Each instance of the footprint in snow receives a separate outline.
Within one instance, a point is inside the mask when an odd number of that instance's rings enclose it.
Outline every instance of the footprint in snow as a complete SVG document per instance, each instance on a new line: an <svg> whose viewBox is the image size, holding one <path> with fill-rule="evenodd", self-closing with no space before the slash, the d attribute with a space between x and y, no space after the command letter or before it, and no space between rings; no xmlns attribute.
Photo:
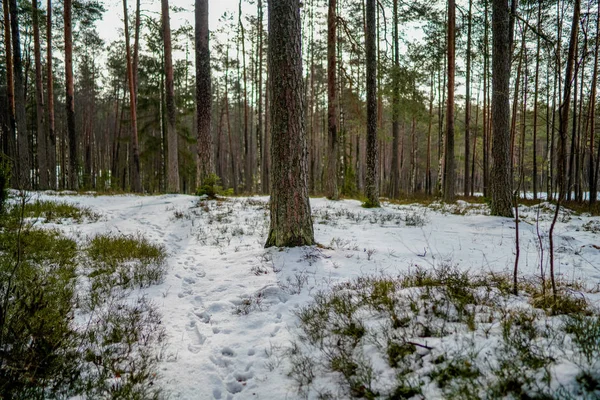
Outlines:
<svg viewBox="0 0 600 400"><path fill-rule="evenodd" d="M206 336L201 333L195 321L191 321L186 327L187 332L188 330L188 335L190 339L190 343L188 345L188 350L195 354L199 352L202 346L206 340Z"/></svg>

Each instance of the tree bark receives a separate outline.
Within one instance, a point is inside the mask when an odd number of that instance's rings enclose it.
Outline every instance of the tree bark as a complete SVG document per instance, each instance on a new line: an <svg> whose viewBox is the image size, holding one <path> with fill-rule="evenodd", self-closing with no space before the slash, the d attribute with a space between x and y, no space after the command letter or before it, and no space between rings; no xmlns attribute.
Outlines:
<svg viewBox="0 0 600 400"><path fill-rule="evenodd" d="M209 4L208 0L196 0L195 6L196 78L196 112L197 134L197 171L196 180L197 186L201 186L206 178L215 173L213 157L213 145L211 131L211 107L212 103L211 82L211 74L209 40Z"/></svg>
<svg viewBox="0 0 600 400"><path fill-rule="evenodd" d="M398 198L400 193L400 178L399 155L399 124L400 104L399 59L399 29L398 0L394 0L393 5L393 44L394 58L393 62L394 68L392 74L392 138L391 173L391 198Z"/></svg>
<svg viewBox="0 0 600 400"><path fill-rule="evenodd" d="M164 46L165 81L166 97L167 127L167 140L168 144L167 169L168 173L167 180L167 191L171 193L180 193L180 187L178 157L178 137L176 129L176 108L174 96L174 74L172 60L172 51L170 21L169 8L169 4L168 0L161 0L162 12L162 23Z"/></svg>
<svg viewBox="0 0 600 400"><path fill-rule="evenodd" d="M470 158L470 135L471 113L471 47L472 15L472 0L469 0L468 22L467 33L467 44L466 67L466 93L465 116L465 143L464 166L464 188L463 192L465 196L469 196L470 182L469 168Z"/></svg>
<svg viewBox="0 0 600 400"><path fill-rule="evenodd" d="M137 111L136 84L134 76L129 35L129 30L127 0L123 0L125 40L127 70L127 77L129 88L130 103L131 131L132 160L131 179L132 190L137 193L142 192L141 178L140 173L140 165L139 146L137 120Z"/></svg>
<svg viewBox="0 0 600 400"><path fill-rule="evenodd" d="M581 0L575 0L574 7L566 70L564 79L563 98L559 114L559 139L557 163L557 186L559 193L559 200L564 200L566 196L567 191L570 190L567 186L567 135L573 73L576 60L576 52L579 22Z"/></svg>
<svg viewBox="0 0 600 400"><path fill-rule="evenodd" d="M16 174L18 178L18 187L21 189L31 189L31 183L30 173L31 169L31 157L28 138L25 90L26 90L22 63L18 13L18 8L16 0L10 0L9 8L10 12L11 37L12 41L13 61L14 95L17 144L17 169Z"/></svg>
<svg viewBox="0 0 600 400"><path fill-rule="evenodd" d="M599 1L596 23L596 32L594 56L594 65L590 98L588 110L589 114L589 119L590 139L589 152L588 156L589 160L588 171L588 176L590 195L589 201L592 206L597 200L597 192L596 163L594 151L595 141L595 119L596 101L598 72L598 65L600 46L600 3Z"/></svg>
<svg viewBox="0 0 600 400"><path fill-rule="evenodd" d="M13 67L11 36L10 11L9 0L3 0L4 32L4 38L6 65L8 120L8 137L6 141L6 152L8 156L13 162L13 167L16 167L16 124L14 90L14 72ZM18 186L18 174L16 172L12 174L12 180L11 184L14 186Z"/></svg>
<svg viewBox="0 0 600 400"><path fill-rule="evenodd" d="M512 217L514 213L512 209L510 143L509 94L510 84L510 14L507 0L493 0L492 21L493 50L492 71L492 123L493 137L492 157L493 161L492 170L492 181L491 190L492 194L491 211L492 215Z"/></svg>
<svg viewBox="0 0 600 400"><path fill-rule="evenodd" d="M42 75L41 55L39 27L39 19L38 0L32 0L32 19L33 25L34 47L35 79L36 105L36 117L37 153L39 173L39 189L45 190L49 188L49 173L47 159L47 147L46 132L44 128L44 101Z"/></svg>
<svg viewBox="0 0 600 400"><path fill-rule="evenodd" d="M444 178L444 186L443 197L445 202L454 202L455 190L454 129L454 96L455 74L455 13L456 9L455 4L455 0L448 0L448 34L447 38L448 54L447 52L448 66L447 72L448 74L447 87L448 93L446 119L446 136Z"/></svg>
<svg viewBox="0 0 600 400"><path fill-rule="evenodd" d="M326 196L330 199L335 200L339 199L339 193L337 181L338 161L338 146L337 117L337 111L336 107L337 103L336 92L336 62L337 58L336 49L336 43L337 39L336 30L337 28L336 17L337 0L329 0L328 4L327 31L327 87L328 103L327 114L328 130L327 169L325 178L326 192Z"/></svg>
<svg viewBox="0 0 600 400"><path fill-rule="evenodd" d="M366 32L365 36L366 46L366 74L367 130L366 163L365 192L366 200L365 207L380 207L379 196L378 160L377 119L377 74L376 41L376 0L367 0L366 9Z"/></svg>
<svg viewBox="0 0 600 400"><path fill-rule="evenodd" d="M47 0L47 19L46 24L47 46L47 55L46 59L47 69L47 136L47 148L49 171L49 187L52 189L57 189L56 158L56 143L55 120L54 97L53 61L52 48L52 0Z"/></svg>
<svg viewBox="0 0 600 400"><path fill-rule="evenodd" d="M72 39L72 0L64 0L64 21L65 65L66 87L66 103L67 125L69 144L69 174L68 185L71 190L79 190L79 163L78 136L76 132L75 117L74 87L73 66L72 54L73 50Z"/></svg>
<svg viewBox="0 0 600 400"><path fill-rule="evenodd" d="M275 246L286 247L314 245L314 237L308 192L307 141L305 128L302 66L300 0L268 1L269 40L268 51L269 84L271 96L271 132L272 180L270 206L270 230L265 247Z"/></svg>

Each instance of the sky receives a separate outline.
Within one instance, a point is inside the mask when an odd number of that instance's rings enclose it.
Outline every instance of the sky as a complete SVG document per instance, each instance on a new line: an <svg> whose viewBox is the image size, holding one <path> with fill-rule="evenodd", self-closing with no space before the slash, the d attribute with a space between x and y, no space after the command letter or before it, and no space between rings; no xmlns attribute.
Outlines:
<svg viewBox="0 0 600 400"><path fill-rule="evenodd" d="M107 43L120 38L120 33L123 26L123 5L122 0L105 0L106 11L103 21L98 23L98 29L101 36ZM186 11L178 13L171 12L171 27L173 31L187 22L193 26L194 20L194 0L170 0L169 3L172 10L174 7L186 9ZM219 18L227 11L237 13L238 7L238 1L234 0L209 0L209 25L211 30L216 30ZM141 0L142 13L156 13L157 16L160 15L161 2L158 0ZM131 14L135 11L135 0L128 0L128 6ZM243 9L252 12L254 7L244 2Z"/></svg>

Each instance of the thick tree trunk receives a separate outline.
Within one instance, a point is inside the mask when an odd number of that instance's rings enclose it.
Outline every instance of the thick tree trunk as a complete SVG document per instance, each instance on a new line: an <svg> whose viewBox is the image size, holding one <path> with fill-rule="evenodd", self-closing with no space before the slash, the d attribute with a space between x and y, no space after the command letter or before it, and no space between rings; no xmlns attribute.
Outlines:
<svg viewBox="0 0 600 400"><path fill-rule="evenodd" d="M137 116L137 111L136 84L134 75L129 35L127 0L123 0L124 20L126 56L127 70L127 76L129 88L130 103L131 131L132 162L131 169L131 180L132 190L137 193L142 192L141 178L140 173L140 162L138 137Z"/></svg>
<svg viewBox="0 0 600 400"><path fill-rule="evenodd" d="M269 84L271 96L271 132L272 180L270 206L270 230L265 247L276 246L280 247L314 245L314 237L308 191L307 144L304 116L304 105L302 67L300 6L300 0L279 0L268 2L269 37L268 54Z"/></svg>
<svg viewBox="0 0 600 400"><path fill-rule="evenodd" d="M378 162L379 154L377 135L377 74L376 41L376 0L367 0L366 13L366 33L365 37L366 45L366 61L367 127L366 164L365 193L366 199L365 206L370 207L380 207L379 194Z"/></svg>
<svg viewBox="0 0 600 400"><path fill-rule="evenodd" d="M571 189L567 187L567 143L568 139L567 135L573 73L576 60L576 52L581 0L575 0L568 54L566 69L564 80L563 97L559 115L559 139L557 163L557 186L559 193L559 200L565 200L567 191Z"/></svg>
<svg viewBox="0 0 600 400"><path fill-rule="evenodd" d="M168 144L167 169L168 173L167 180L167 191L170 193L180 193L180 187L178 157L178 137L176 129L176 108L174 94L174 74L172 60L172 51L170 21L169 8L169 4L168 0L161 0L162 12L162 22L164 46L164 53L166 101L167 125L167 140Z"/></svg>
<svg viewBox="0 0 600 400"><path fill-rule="evenodd" d="M78 136L76 132L75 117L74 86L72 51L73 53L72 37L72 0L64 0L64 21L65 65L66 87L66 104L67 126L69 145L69 174L68 185L71 190L79 190L79 163Z"/></svg>
<svg viewBox="0 0 600 400"><path fill-rule="evenodd" d="M446 130L446 136L444 176L444 186L443 197L445 202L454 202L455 190L454 129L454 96L455 72L455 0L448 0L448 23L447 42L448 50L447 54L448 66L447 74L448 72L447 87L448 93L446 119L447 117Z"/></svg>
<svg viewBox="0 0 600 400"><path fill-rule="evenodd" d="M337 26L336 21L336 17L337 0L329 0L328 8L327 29L327 84L328 104L327 112L328 134L327 163L327 170L325 178L326 195L329 199L338 200L339 194L337 181L338 148L337 113L336 107L337 103L336 88L336 56L336 45L337 37L336 32Z"/></svg>
<svg viewBox="0 0 600 400"><path fill-rule="evenodd" d="M513 217L512 209L510 143L509 95L510 81L510 14L507 0L493 0L492 21L493 42L492 79L492 122L493 138L492 157L493 161L492 170L492 181L491 190L492 194L491 213L498 216Z"/></svg>
<svg viewBox="0 0 600 400"><path fill-rule="evenodd" d="M48 156L47 159L49 167L49 187L52 189L57 189L56 158L56 142L55 121L54 98L54 90L52 50L52 0L47 0L47 7L46 33L47 37L47 55L46 59L47 69L47 151Z"/></svg>
<svg viewBox="0 0 600 400"><path fill-rule="evenodd" d="M211 83L210 51L209 46L209 4L208 0L196 0L195 7L196 77L196 112L197 134L197 167L196 182L197 186L201 186L206 178L215 173L213 157L213 145L211 131L211 106L212 102Z"/></svg>
<svg viewBox="0 0 600 400"><path fill-rule="evenodd" d="M15 0L10 0L10 4L9 8L10 12L11 36L12 41L13 61L14 97L17 140L17 171L15 171L18 178L18 187L21 189L27 189L31 188L31 156L28 137L25 90L26 90L22 63L18 13L18 7Z"/></svg>

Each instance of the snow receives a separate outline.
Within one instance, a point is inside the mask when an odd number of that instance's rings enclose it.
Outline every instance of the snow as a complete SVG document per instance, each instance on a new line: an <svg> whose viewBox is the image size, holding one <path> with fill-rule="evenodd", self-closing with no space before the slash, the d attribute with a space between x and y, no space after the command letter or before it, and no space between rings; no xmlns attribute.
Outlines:
<svg viewBox="0 0 600 400"><path fill-rule="evenodd" d="M282 352L290 345L297 322L296 311L311 300L311 295L332 285L364 274L385 273L392 275L419 267L429 268L446 263L474 272L511 271L514 265L515 243L515 219L488 216L485 206L460 202L455 205L395 205L387 203L380 209L363 209L358 201L347 200L335 202L320 198L311 199L316 241L321 245L308 248L264 249L268 228L268 197L227 198L217 201L200 201L197 197L181 195L141 196L125 195L115 196L71 195L58 197L53 193L40 193L39 199L72 202L101 214L100 221L77 224L48 224L81 241L98 233L115 232L126 234L141 233L154 243L163 244L168 250L168 272L163 283L143 290L147 298L157 305L168 335L168 345L161 358L159 383L175 399L294 399L298 397L287 371L288 362ZM561 213L555 231L556 275L568 280L581 280L587 285L600 287L600 227L600 218L574 215L567 211ZM539 276L540 254L536 225L538 208L522 206L519 211L522 220L519 226L521 254L519 268L521 277ZM539 230L544 247L543 258L544 268L548 269L548 235L553 209L550 205L539 213ZM592 304L600 305L600 297L591 294Z"/></svg>

